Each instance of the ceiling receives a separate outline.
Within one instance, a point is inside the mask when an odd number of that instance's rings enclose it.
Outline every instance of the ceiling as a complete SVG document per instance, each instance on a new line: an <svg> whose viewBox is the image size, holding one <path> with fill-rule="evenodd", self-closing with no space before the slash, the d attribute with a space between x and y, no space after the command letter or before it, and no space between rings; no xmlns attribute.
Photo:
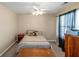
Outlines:
<svg viewBox="0 0 79 59"><path fill-rule="evenodd" d="M31 13L34 11L33 6L37 6L37 8L42 9L43 9L43 11L49 14L54 14L60 11L61 10L60 7L62 7L64 4L64 2L3 2L2 4L4 5L15 12L21 14L28 13L26 14Z"/></svg>

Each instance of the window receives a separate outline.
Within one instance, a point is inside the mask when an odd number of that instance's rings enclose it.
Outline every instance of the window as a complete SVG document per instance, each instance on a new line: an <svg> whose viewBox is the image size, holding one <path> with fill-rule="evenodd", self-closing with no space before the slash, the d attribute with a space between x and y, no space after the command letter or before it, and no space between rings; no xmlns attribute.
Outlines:
<svg viewBox="0 0 79 59"><path fill-rule="evenodd" d="M64 51L64 35L68 29L72 29L74 26L75 14L75 10L71 11L62 15L59 16L59 28L58 26L59 30L58 32L60 33L58 33L59 37L58 35L59 39L59 45Z"/></svg>
<svg viewBox="0 0 79 59"><path fill-rule="evenodd" d="M60 19L59 24L59 35L62 40L64 37L64 35L68 29L73 29L74 25L75 15L75 10L70 12L69 12L65 14L59 16L59 21Z"/></svg>

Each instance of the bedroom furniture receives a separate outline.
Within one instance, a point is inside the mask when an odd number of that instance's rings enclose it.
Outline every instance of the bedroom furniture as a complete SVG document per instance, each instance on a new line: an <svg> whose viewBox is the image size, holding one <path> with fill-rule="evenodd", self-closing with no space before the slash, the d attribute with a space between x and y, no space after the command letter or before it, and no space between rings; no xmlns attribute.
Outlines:
<svg viewBox="0 0 79 59"><path fill-rule="evenodd" d="M23 48L25 49L21 49L17 56L20 57L55 57L55 56L51 49L45 48Z"/></svg>
<svg viewBox="0 0 79 59"><path fill-rule="evenodd" d="M52 50L51 45L43 35L41 35L42 33L38 31L34 30L27 30L25 35L20 35L22 36L21 40L18 44L17 47L16 52L18 55L19 56L52 56L53 52L52 54ZM24 36L24 37L23 38L23 36Z"/></svg>
<svg viewBox="0 0 79 59"><path fill-rule="evenodd" d="M17 53L18 55L16 56L21 56L22 57L27 56L25 57L34 56L38 56L36 57L41 56L43 57L46 56L44 57L48 56L46 57L50 56L48 57L53 56L54 53L52 51L51 46L47 40L46 41L45 37L41 36L29 36L25 35L24 37L18 45L17 48Z"/></svg>
<svg viewBox="0 0 79 59"><path fill-rule="evenodd" d="M21 41L24 36L23 32L22 34L18 34L17 36L18 36L17 42L19 43Z"/></svg>
<svg viewBox="0 0 79 59"><path fill-rule="evenodd" d="M79 57L79 36L67 34L65 34L65 56L68 57Z"/></svg>
<svg viewBox="0 0 79 59"><path fill-rule="evenodd" d="M48 42L44 36L29 36L25 35L23 39L19 42L17 49L17 53L18 51L19 53L20 49L25 48L51 48L51 46L49 42Z"/></svg>

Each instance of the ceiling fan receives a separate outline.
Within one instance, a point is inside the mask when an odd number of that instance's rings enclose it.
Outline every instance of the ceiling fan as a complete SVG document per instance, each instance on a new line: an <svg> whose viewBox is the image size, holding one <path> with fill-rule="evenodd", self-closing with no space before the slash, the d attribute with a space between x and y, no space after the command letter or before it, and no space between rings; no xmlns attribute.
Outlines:
<svg viewBox="0 0 79 59"><path fill-rule="evenodd" d="M34 11L35 10L32 14L37 16L40 15L44 14L45 12L43 11L47 9L40 9L36 7L38 6L33 6Z"/></svg>
<svg viewBox="0 0 79 59"><path fill-rule="evenodd" d="M45 11L47 9L40 9L36 7L38 6L33 6L34 10L38 11L37 10Z"/></svg>

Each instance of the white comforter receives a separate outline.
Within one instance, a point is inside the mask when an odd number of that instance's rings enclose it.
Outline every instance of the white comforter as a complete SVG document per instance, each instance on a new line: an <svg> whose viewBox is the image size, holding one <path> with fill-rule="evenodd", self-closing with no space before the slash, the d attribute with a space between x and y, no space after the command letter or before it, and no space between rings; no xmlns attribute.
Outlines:
<svg viewBox="0 0 79 59"><path fill-rule="evenodd" d="M46 42L48 41L44 38L46 37L40 36L26 36L28 35L24 36L24 37L20 43L18 44L17 51L19 51L21 47L22 48L50 48L51 47L49 43L50 42Z"/></svg>

